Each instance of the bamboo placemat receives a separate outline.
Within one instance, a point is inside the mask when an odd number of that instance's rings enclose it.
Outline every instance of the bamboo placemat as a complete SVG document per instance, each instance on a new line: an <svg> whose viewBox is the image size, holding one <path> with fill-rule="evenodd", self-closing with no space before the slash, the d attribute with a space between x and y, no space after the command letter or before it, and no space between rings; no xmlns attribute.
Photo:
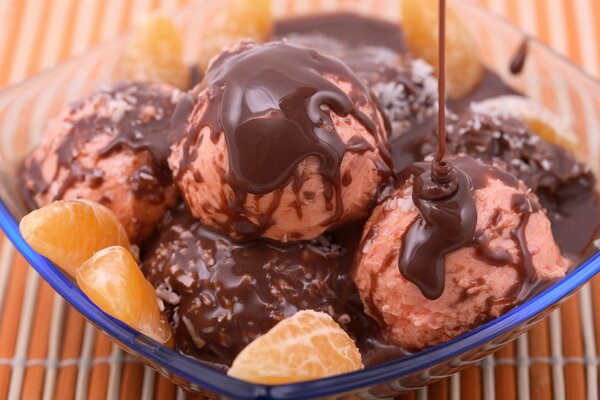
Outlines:
<svg viewBox="0 0 600 400"><path fill-rule="evenodd" d="M26 263L7 240L0 233L0 398L22 399L106 399L168 399L183 398L183 393L162 377L124 353L107 338L90 326L78 312L66 304ZM484 360L481 364L420 391L407 395L406 399L564 399L598 398L598 375L600 336L600 276L586 286L559 309L518 340ZM0 86L16 82L124 32L145 12L160 9L171 12L191 0L54 0L4 0L0 6ZM600 25L600 0L476 0L499 13L568 56L591 74L600 77Z"/></svg>

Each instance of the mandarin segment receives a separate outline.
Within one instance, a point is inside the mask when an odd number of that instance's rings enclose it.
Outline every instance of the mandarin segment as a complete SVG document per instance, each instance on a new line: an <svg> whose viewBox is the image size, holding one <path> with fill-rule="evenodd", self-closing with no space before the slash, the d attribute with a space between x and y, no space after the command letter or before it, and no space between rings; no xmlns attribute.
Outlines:
<svg viewBox="0 0 600 400"><path fill-rule="evenodd" d="M350 372L363 368L360 354L354 342L342 328L326 313L309 310L297 312L294 316L283 320L265 334L252 342L237 356L228 372L230 376L250 382L265 384L280 384L304 381Z"/></svg>
<svg viewBox="0 0 600 400"><path fill-rule="evenodd" d="M446 82L448 97L453 98L460 98L465 96L480 82L483 72L476 40L468 28L463 22L458 12L449 6L446 12ZM401 0L402 18L402 27L404 31L408 48L416 56L424 59L438 69L438 19L439 13L438 0Z"/></svg>
<svg viewBox="0 0 600 400"><path fill-rule="evenodd" d="M81 290L100 308L107 313L163 344L171 341L171 329L165 317L160 311L154 289L150 283L146 280L130 252L121 246L112 246L98 252L76 269L75 274L76 280Z"/></svg>
<svg viewBox="0 0 600 400"><path fill-rule="evenodd" d="M200 70L204 71L208 65L211 58L218 54L225 48L243 39L251 39L258 42L264 41L270 33L273 25L273 17L271 9L271 0L231 0L227 6L222 8L208 20L202 29L199 42L197 63Z"/></svg>
<svg viewBox="0 0 600 400"><path fill-rule="evenodd" d="M565 148L575 153L580 152L579 140L568 121L544 107L534 100L520 96L512 95L505 95L487 99L481 102L476 105L485 111L522 119L528 126L530 130L545 140Z"/></svg>
<svg viewBox="0 0 600 400"><path fill-rule="evenodd" d="M159 14L146 17L133 33L129 41L124 58L124 75L129 80L153 83L165 83L185 90L189 83L190 73L189 68L184 64L183 59L182 39L180 33L169 18Z"/></svg>
<svg viewBox="0 0 600 400"><path fill-rule="evenodd" d="M57 201L35 210L23 217L19 226L22 236L33 249L73 276L76 268L89 258L96 252L110 246L119 245L129 249L130 243L125 230L112 212L107 208L100 204L85 200L75 200L71 201Z"/></svg>

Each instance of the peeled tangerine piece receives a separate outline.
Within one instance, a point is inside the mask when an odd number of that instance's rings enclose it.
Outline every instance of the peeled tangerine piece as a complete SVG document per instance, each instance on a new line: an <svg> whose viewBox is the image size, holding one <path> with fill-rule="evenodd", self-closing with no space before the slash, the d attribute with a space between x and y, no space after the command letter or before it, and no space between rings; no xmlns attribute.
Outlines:
<svg viewBox="0 0 600 400"><path fill-rule="evenodd" d="M130 244L126 231L112 212L107 208L100 204L85 200L75 200L71 201L57 201L33 211L22 218L19 228L22 235L29 245L40 254L46 257L73 277L76 268L88 259L96 252L112 245L119 245L129 249Z"/></svg>
<svg viewBox="0 0 600 400"><path fill-rule="evenodd" d="M199 42L197 63L200 71L205 71L211 58L220 53L225 48L243 39L251 39L258 42L264 41L270 33L273 25L273 17L271 9L271 0L230 0L227 6L222 8L208 19L202 28L202 32Z"/></svg>
<svg viewBox="0 0 600 400"><path fill-rule="evenodd" d="M171 329L164 315L159 308L154 288L144 277L135 260L128 250L120 246L112 246L100 251L95 254L75 271L76 280L80 288L90 299L95 304L107 313L136 329L160 343L170 345L171 339Z"/></svg>
<svg viewBox="0 0 600 400"><path fill-rule="evenodd" d="M458 13L449 6L446 11L446 83L448 98L460 98L468 94L482 78L483 69L480 60L480 56L475 37L471 33L467 26L463 23ZM424 59L438 70L438 19L439 13L438 0L401 0L402 24L409 50L416 56Z"/></svg>
<svg viewBox="0 0 600 400"><path fill-rule="evenodd" d="M146 17L132 35L128 44L124 57L124 74L127 79L135 81L170 84L181 89L187 89L189 84L190 72L188 67L184 64L183 59L182 41L180 33L173 23L171 19L163 15L157 14Z"/></svg>
<svg viewBox="0 0 600 400"><path fill-rule="evenodd" d="M354 342L340 326L326 313L309 310L296 312L293 316L281 321L269 331L252 342L237 356L228 372L230 376L247 381L264 384L282 384L322 378L329 376L350 372L363 368L360 354Z"/></svg>
<svg viewBox="0 0 600 400"><path fill-rule="evenodd" d="M502 114L522 119L527 125L531 131L535 133L545 140L565 148L575 153L579 152L579 139L567 120L555 114L538 103L528 98L514 95L506 95L489 98L479 103L478 106L489 112Z"/></svg>

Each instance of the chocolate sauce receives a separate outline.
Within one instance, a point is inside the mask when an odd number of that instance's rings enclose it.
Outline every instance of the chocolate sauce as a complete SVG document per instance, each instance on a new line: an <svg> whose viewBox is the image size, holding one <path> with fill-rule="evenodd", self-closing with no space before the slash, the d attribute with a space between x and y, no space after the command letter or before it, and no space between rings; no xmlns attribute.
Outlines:
<svg viewBox="0 0 600 400"><path fill-rule="evenodd" d="M261 239L239 243L206 228L182 207L168 215L160 234L143 252L144 262L142 267L146 276L155 287L166 308L174 327L176 342L180 351L226 369L238 353L250 342L273 327L279 321L303 309L311 309L328 313L359 342L367 355L375 342L377 326L363 311L360 299L350 276L354 245L360 235L362 224L346 226L333 236L323 236L310 242L298 242L286 245Z"/></svg>
<svg viewBox="0 0 600 400"><path fill-rule="evenodd" d="M431 165L427 163L416 163L403 172L409 173L414 177L413 200L421 215L412 224L404 236L400 251L399 266L401 274L408 280L417 285L425 297L429 299L436 299L442 295L445 283L445 256L452 251L462 247L473 239L477 218L477 213L474 201L471 194L471 183L468 176L458 168L453 168L452 176L447 183L436 182L431 171ZM442 166L435 166L438 173ZM441 165L450 165L447 162Z"/></svg>
<svg viewBox="0 0 600 400"><path fill-rule="evenodd" d="M229 158L229 173L222 179L233 188L236 197L229 207L230 220L225 223L244 236L257 236L273 224L268 212L258 223L249 220L240 212L248 193L260 196L275 192L272 210L276 209L283 190L289 183L303 178L296 173L299 164L310 157L319 160L318 172L322 177L325 188L324 192L328 209L336 211L325 224L329 225L338 221L343 209L340 192L342 184L340 173L342 159L346 153L363 153L374 148L364 137L357 135L346 141L337 133L332 115L344 118L351 117L362 125L375 139L379 152L385 159L389 158L385 137L369 88L345 64L334 58L320 54L313 50L281 42L270 42L265 44L242 43L234 50L224 53L212 63L203 84L207 89L208 99L198 100L195 110L204 111L188 128L184 142L180 174L189 169L197 156L199 136L204 127L210 127L210 140L216 143L224 136ZM352 86L347 93L334 83L333 79ZM378 164L382 175L390 174L390 166Z"/></svg>
<svg viewBox="0 0 600 400"><path fill-rule="evenodd" d="M525 65L526 60L528 52L528 39L529 38L525 37L522 42L512 59L509 66L509 69L512 74L517 74L521 73Z"/></svg>
<svg viewBox="0 0 600 400"><path fill-rule="evenodd" d="M519 273L521 281L531 286L535 281L536 277L536 273L531 254L526 243L525 230L531 214L539 211L539 206L537 202L533 201L524 193L514 194L511 200L511 207L515 213L522 215L519 226L515 229L511 231L511 236L517 243L520 250L521 258L519 261L520 266L517 270Z"/></svg>
<svg viewBox="0 0 600 400"><path fill-rule="evenodd" d="M446 149L446 93L445 89L446 83L446 63L445 59L446 25L446 0L439 0L438 19L438 104L438 150L433 160L431 176L433 182L439 184L439 186L451 188L454 180L452 165L448 164L444 165L443 160ZM442 189L442 191L447 193L445 197L450 196L456 189L450 191ZM426 198L430 197L424 193Z"/></svg>

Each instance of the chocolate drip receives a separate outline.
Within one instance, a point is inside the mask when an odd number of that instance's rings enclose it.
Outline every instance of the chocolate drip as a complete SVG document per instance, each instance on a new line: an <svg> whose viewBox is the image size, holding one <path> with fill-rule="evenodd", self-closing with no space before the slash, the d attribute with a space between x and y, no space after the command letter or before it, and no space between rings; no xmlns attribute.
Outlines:
<svg viewBox="0 0 600 400"><path fill-rule="evenodd" d="M452 180L452 164L443 165L443 159L445 155L446 147L446 120L445 116L446 108L445 99L446 95L445 90L446 81L445 48L445 44L446 4L445 0L439 0L439 8L438 25L439 29L438 36L438 91L438 100L439 104L438 109L438 150L432 163L432 177L433 181L445 187L449 185L443 185ZM449 195L454 192L448 192Z"/></svg>
<svg viewBox="0 0 600 400"><path fill-rule="evenodd" d="M539 205L535 202L531 201L528 195L524 193L514 194L511 200L511 208L517 213L521 215L521 220L518 227L511 232L511 236L518 246L520 255L519 265L521 266L517 270L523 283L530 285L535 282L536 274L535 268L533 262L532 256L528 248L526 240L526 228L531 214L539 211Z"/></svg>
<svg viewBox="0 0 600 400"><path fill-rule="evenodd" d="M417 179L414 192L415 195L425 200L443 200L454 195L459 189L459 183L457 179L457 173L451 162L444 162L446 147L446 121L445 88L446 84L445 59L445 22L446 4L445 0L439 0L439 30L438 59L439 64L438 91L438 150L432 162L430 174L425 176L421 175L421 184L418 177Z"/></svg>
<svg viewBox="0 0 600 400"><path fill-rule="evenodd" d="M419 163L407 168L402 174L414 177L413 190L413 202L419 210L420 214L404 235L398 263L401 274L407 279L419 287L424 296L430 299L439 298L443 293L445 282L445 258L447 254L468 244L475 245L477 254L490 259L492 263L505 265L509 257L508 253L490 249L489 244L490 238L476 234L477 210L472 193L473 185L483 188L489 178L485 173L494 170L467 158L460 158L456 160L466 168L454 168L451 162L444 160L446 148L445 93L445 0L439 0L439 38L438 51L439 67L438 90L438 149L432 162L430 172L426 172L425 164ZM523 216L520 226L512 234L520 250L521 258L518 270L523 271L528 280L535 271L524 233L531 211L524 206L529 204L529 200L524 196L514 205ZM514 187L518 186L516 178L502 175L501 180ZM503 174L498 170L497 175Z"/></svg>
<svg viewBox="0 0 600 400"><path fill-rule="evenodd" d="M521 73L524 67L526 60L528 52L528 39L529 38L525 37L522 42L512 59L509 66L510 72L513 74L517 74Z"/></svg>
<svg viewBox="0 0 600 400"><path fill-rule="evenodd" d="M417 163L408 171L414 176L413 201L420 211L420 215L413 223L407 231L402 241L400 252L399 265L400 271L405 278L417 285L425 297L429 299L436 299L442 295L445 282L445 257L448 253L461 247L473 239L477 218L477 213L474 201L471 194L471 184L468 176L458 168L453 169L452 178L446 183L434 182L432 175L428 170L428 163Z"/></svg>
<svg viewBox="0 0 600 400"><path fill-rule="evenodd" d="M521 218L518 225L510 231L510 236L515 244L518 253L517 257L513 257L508 251L502 248L490 248L492 237L487 234L477 233L472 245L476 247L476 254L490 264L500 267L511 267L517 272L517 280L512 287L503 298L497 299L490 306L505 310L518 304L533 295L540 292L552 284L553 280L542 281L538 276L535 268L532 255L527 244L526 231L531 215L541 210L536 198L524 193L515 193L511 199L511 210ZM494 220L500 217L498 211L491 222L491 230L498 223Z"/></svg>

